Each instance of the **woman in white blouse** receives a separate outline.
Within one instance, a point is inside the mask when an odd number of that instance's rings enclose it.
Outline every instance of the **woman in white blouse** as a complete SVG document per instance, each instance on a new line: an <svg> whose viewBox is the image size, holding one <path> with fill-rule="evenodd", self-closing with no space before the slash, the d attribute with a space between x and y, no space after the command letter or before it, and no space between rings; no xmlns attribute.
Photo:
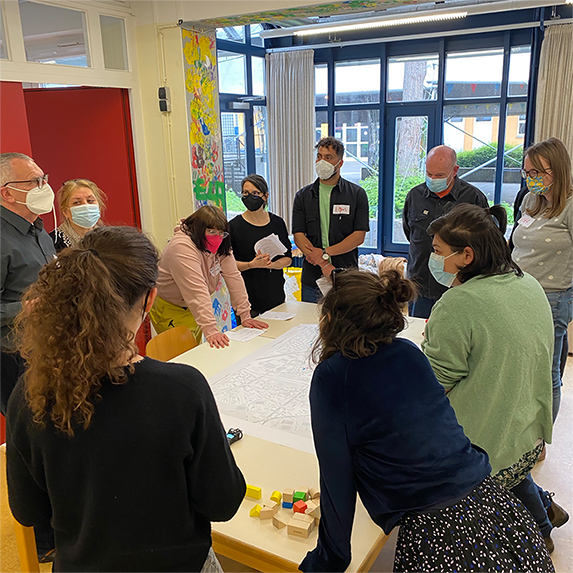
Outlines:
<svg viewBox="0 0 573 573"><path fill-rule="evenodd" d="M515 246L513 257L523 270L534 276L544 289L552 309L555 337L552 371L553 391L553 419L557 418L561 397L561 383L560 366L563 341L567 327L573 316L573 182L570 156L565 146L559 139L551 138L534 145L526 151L522 173L529 191L522 203L518 224L513 237Z"/></svg>

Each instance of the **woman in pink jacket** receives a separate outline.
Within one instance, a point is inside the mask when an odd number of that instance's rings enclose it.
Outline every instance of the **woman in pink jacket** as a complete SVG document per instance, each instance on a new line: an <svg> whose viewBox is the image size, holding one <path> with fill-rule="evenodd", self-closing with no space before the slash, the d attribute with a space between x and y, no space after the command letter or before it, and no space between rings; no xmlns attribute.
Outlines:
<svg viewBox="0 0 573 573"><path fill-rule="evenodd" d="M213 311L211 295L216 291L221 274L225 280L231 299L231 303L243 326L262 329L269 327L266 323L251 318L250 305L244 283L231 250L231 244L229 236L229 224L222 210L212 205L207 205L200 208L182 222L181 227L163 250L159 265L159 274L157 282L158 295L150 314L151 321L159 334L168 328L182 325L188 327L194 334L199 343L203 333L211 347L221 348L229 345L229 340L225 333L219 331Z"/></svg>

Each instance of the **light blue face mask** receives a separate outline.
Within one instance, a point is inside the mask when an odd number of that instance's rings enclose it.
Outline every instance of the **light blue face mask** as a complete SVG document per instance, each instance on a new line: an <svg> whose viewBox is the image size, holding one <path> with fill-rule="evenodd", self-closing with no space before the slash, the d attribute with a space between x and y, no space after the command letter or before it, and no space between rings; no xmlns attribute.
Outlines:
<svg viewBox="0 0 573 573"><path fill-rule="evenodd" d="M448 180L450 173L447 177L443 178L439 178L433 179L426 174L425 182L430 191L434 193L440 193L444 191L448 188Z"/></svg>
<svg viewBox="0 0 573 573"><path fill-rule="evenodd" d="M444 270L444 263L446 259L458 253L454 252L447 256L439 255L432 252L429 259L428 264L429 269L432 275L437 282L448 288L451 287L458 273L450 273Z"/></svg>
<svg viewBox="0 0 573 573"><path fill-rule="evenodd" d="M84 204L70 207L70 210L73 223L83 228L90 229L95 226L100 218L100 212L99 205L95 204Z"/></svg>

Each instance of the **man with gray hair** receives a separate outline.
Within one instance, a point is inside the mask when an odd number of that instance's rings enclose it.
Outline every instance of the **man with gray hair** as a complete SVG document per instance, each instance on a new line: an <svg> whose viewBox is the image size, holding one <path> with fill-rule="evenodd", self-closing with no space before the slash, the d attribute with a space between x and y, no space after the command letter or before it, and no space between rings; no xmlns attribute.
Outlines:
<svg viewBox="0 0 573 573"><path fill-rule="evenodd" d="M426 180L410 190L406 198L402 218L404 233L409 242L409 259L407 269L408 277L419 286L419 294L416 300L409 305L409 316L428 318L434 304L449 287L439 284L429 270L428 263L432 250L432 237L426 232L430 223L441 216L454 205L460 203L476 204L484 208L488 208L488 201L485 195L476 187L457 177L458 169L456 152L448 146L440 145L430 150L426 158Z"/></svg>

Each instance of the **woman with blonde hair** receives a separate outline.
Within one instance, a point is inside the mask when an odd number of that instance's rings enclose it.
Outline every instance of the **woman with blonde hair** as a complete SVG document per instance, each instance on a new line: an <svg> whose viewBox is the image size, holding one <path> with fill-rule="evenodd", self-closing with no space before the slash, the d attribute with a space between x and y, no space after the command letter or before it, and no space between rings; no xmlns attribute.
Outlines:
<svg viewBox="0 0 573 573"><path fill-rule="evenodd" d="M529 191L522 203L518 223L513 236L515 247L512 256L522 269L536 278L543 288L551 307L554 327L554 344L552 366L553 400L553 421L557 417L560 405L562 380L560 371L563 342L567 327L573 317L573 182L570 156L564 144L557 138L551 138L531 146L525 153L522 175Z"/></svg>
<svg viewBox="0 0 573 573"><path fill-rule="evenodd" d="M57 192L56 199L63 221L51 234L57 252L67 247L76 246L84 235L97 225L103 225L101 217L106 205L106 194L93 182L86 179L74 179L66 182Z"/></svg>
<svg viewBox="0 0 573 573"><path fill-rule="evenodd" d="M87 234L78 246L63 250L57 259L45 266L24 299L24 311L18 316L19 349L28 367L9 400L7 420L7 467L9 502L15 518L27 527L51 519L57 545L54 571L222 571L211 549L211 521L226 521L235 514L245 493L245 482L233 459L211 390L203 375L191 366L161 362L140 356L134 343L135 335L155 299L158 255L150 240L132 227L101 227Z"/></svg>

